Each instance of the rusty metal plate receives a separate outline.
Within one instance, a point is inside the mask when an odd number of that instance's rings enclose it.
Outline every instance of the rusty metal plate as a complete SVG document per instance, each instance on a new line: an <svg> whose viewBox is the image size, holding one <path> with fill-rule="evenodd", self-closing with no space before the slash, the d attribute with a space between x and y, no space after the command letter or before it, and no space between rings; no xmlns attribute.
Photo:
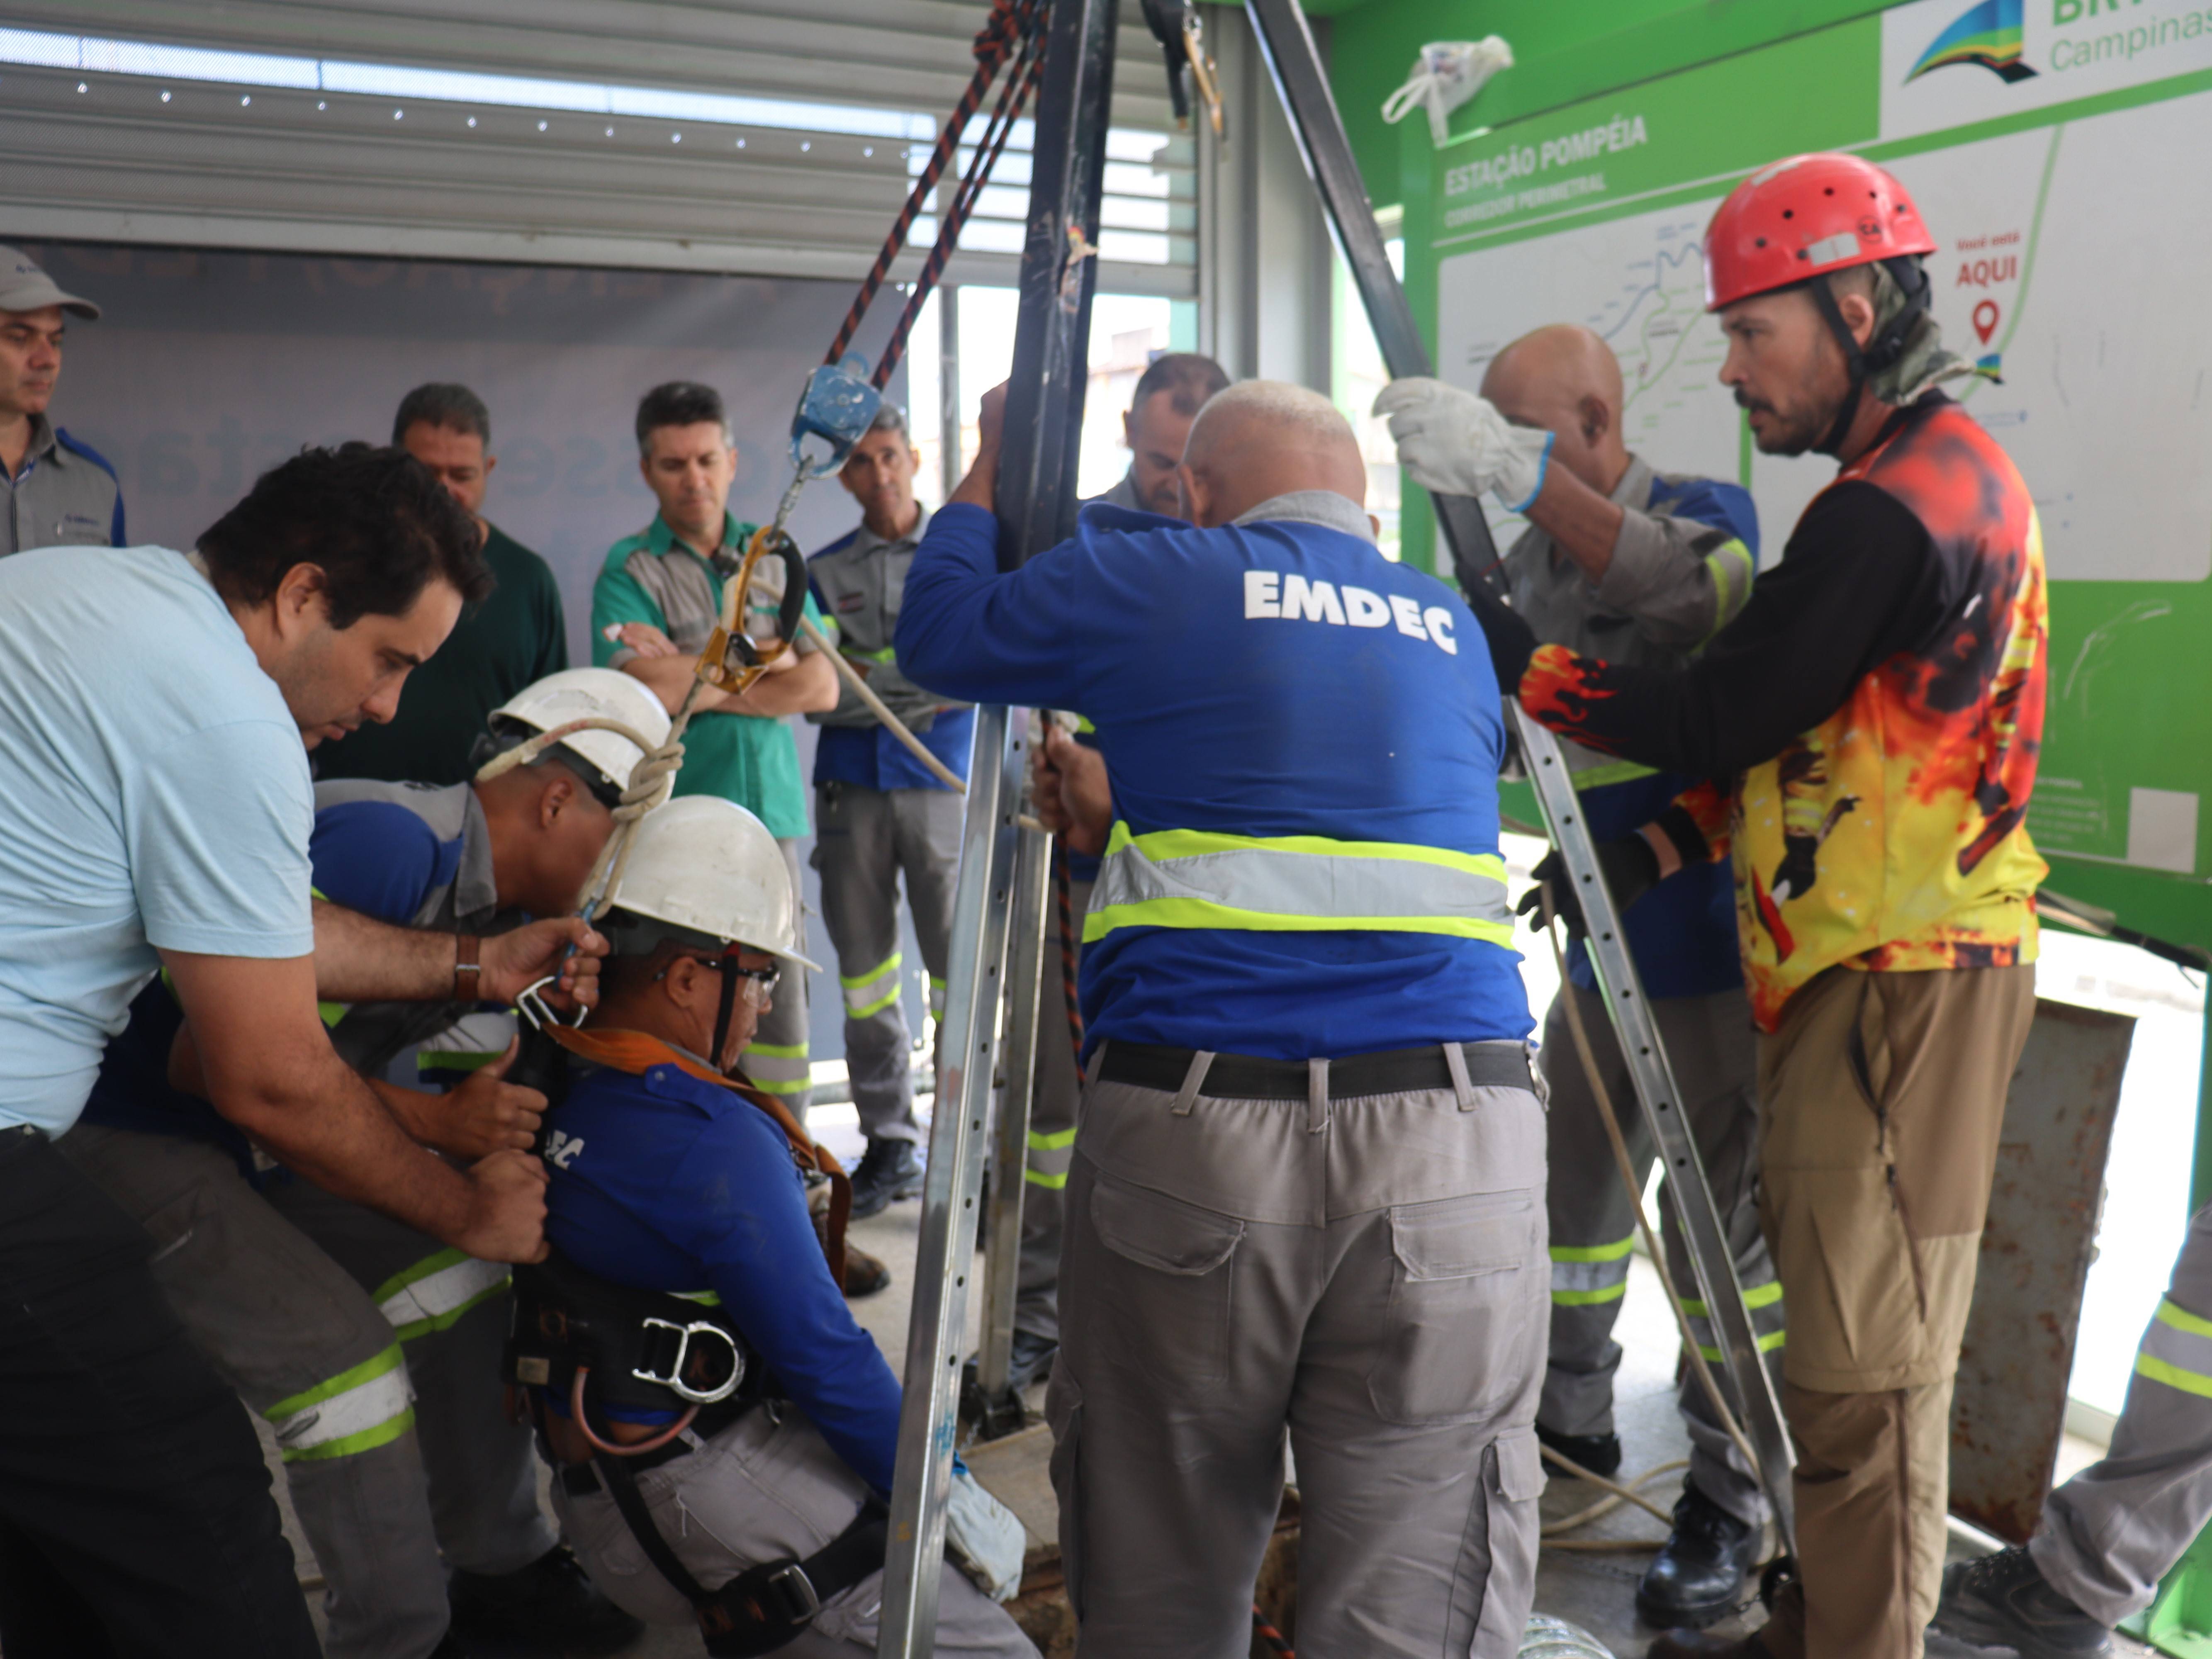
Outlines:
<svg viewBox="0 0 2212 1659"><path fill-rule="evenodd" d="M2019 1068L2012 1079L1972 1309L1965 1334L1954 1405L1950 1484L1952 1513L2008 1541L2026 1542L2039 1520L2059 1448L2085 1280L2092 1261L2107 1153L2135 1020L2130 1017L2040 999Z"/></svg>

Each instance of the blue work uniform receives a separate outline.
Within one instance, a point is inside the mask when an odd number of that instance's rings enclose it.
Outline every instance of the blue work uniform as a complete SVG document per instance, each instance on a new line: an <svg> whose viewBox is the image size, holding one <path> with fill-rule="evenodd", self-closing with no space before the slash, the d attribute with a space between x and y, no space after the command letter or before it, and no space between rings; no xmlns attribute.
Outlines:
<svg viewBox="0 0 2212 1659"><path fill-rule="evenodd" d="M785 1133L764 1111L735 1093L663 1063L637 1076L604 1066L580 1072L548 1126L548 1241L588 1273L632 1287L687 1294L710 1291L779 1381L781 1393L813 1424L841 1459L878 1494L889 1495L896 1450L901 1388L872 1339L858 1326L830 1274Z"/></svg>
<svg viewBox="0 0 2212 1659"><path fill-rule="evenodd" d="M909 678L970 701L1078 709L1095 725L1117 813L1085 921L1080 992L1091 1071L1065 1183L1059 1356L1048 1391L1063 1553L1087 1651L1230 1653L1249 1641L1249 1578L1279 1509L1287 1431L1306 1503L1299 1612L1301 1644L1328 1652L1514 1652L1533 1590L1539 1470L1533 1428L1546 1307L1541 1114L1522 1044L1529 1027L1497 850L1501 711L1487 653L1462 601L1427 574L1384 560L1357 504L1331 491L1296 491L1207 529L1109 504L1085 507L1073 538L1002 575L994 516L969 505L939 509L909 574L896 645Z"/></svg>
<svg viewBox="0 0 2212 1659"><path fill-rule="evenodd" d="M1318 490L1279 498L1237 524L1207 530L1127 508L1087 507L1073 538L1000 576L994 516L963 504L939 510L908 580L896 647L910 678L963 700L1079 709L1097 726L1119 818L1085 925L1081 981L1086 1050L1106 1039L1292 1059L1525 1036L1530 1025L1504 902L1496 784L1504 738L1486 647L1462 603L1433 578L1382 559L1352 502ZM1327 913L1297 884L1320 878L1361 897L1372 927Z"/></svg>

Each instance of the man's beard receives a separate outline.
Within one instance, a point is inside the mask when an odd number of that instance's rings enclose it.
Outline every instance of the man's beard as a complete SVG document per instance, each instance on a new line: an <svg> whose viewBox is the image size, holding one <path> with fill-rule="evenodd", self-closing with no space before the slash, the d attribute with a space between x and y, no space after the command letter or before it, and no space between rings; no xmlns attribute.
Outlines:
<svg viewBox="0 0 2212 1659"><path fill-rule="evenodd" d="M1787 423L1778 432L1771 424L1765 436L1753 428L1754 442L1761 453L1795 458L1810 452L1832 421L1833 410L1826 416ZM1735 400L1745 411L1759 410L1769 416L1771 421L1784 418L1771 404L1747 398L1740 389L1735 394Z"/></svg>

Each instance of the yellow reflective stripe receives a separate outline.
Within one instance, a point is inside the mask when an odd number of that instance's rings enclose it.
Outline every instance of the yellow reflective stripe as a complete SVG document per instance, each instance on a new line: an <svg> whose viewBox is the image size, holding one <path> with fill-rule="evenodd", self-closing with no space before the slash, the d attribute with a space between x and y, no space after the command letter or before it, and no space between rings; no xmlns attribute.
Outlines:
<svg viewBox="0 0 2212 1659"><path fill-rule="evenodd" d="M1413 932L1470 938L1513 949L1503 860L1494 854L1468 854L1416 844L1345 841L1308 836L1263 838L1183 829L1133 835L1125 822L1115 823L1082 933L1090 943L1121 927L1146 926L1249 931Z"/></svg>
<svg viewBox="0 0 2212 1659"><path fill-rule="evenodd" d="M389 1443L405 1432L414 1421L413 1395L397 1341L368 1359L316 1386L271 1406L262 1413L273 1427L283 1462L321 1461L357 1454Z"/></svg>
<svg viewBox="0 0 2212 1659"><path fill-rule="evenodd" d="M679 1299L705 1306L720 1306L720 1299L718 1293L712 1290L689 1292L676 1291L669 1293Z"/></svg>
<svg viewBox="0 0 2212 1659"><path fill-rule="evenodd" d="M1553 1245L1549 1250L1550 1259L1555 1262L1595 1262L1618 1261L1627 1256L1634 1246L1634 1235L1609 1243L1583 1247Z"/></svg>
<svg viewBox="0 0 2212 1659"><path fill-rule="evenodd" d="M1770 1352L1786 1346L1786 1331L1776 1331L1759 1336L1757 1345L1758 1350L1762 1354ZM1722 1364L1725 1357L1719 1349L1702 1344L1698 1345L1698 1352L1709 1364Z"/></svg>
<svg viewBox="0 0 2212 1659"><path fill-rule="evenodd" d="M1425 916L1334 916L1321 918L1243 909L1199 900L1162 899L1093 908L1086 915L1082 939L1087 945L1121 927L1149 927L1259 931L1415 932L1485 940L1518 952L1510 924L1464 919L1441 920Z"/></svg>
<svg viewBox="0 0 2212 1659"><path fill-rule="evenodd" d="M1437 865L1504 882L1507 872L1500 854L1472 854L1408 843L1341 841L1319 836L1259 838L1198 830L1166 830L1133 836L1124 821L1114 823L1103 857L1109 858L1124 848L1134 848L1153 860L1186 858L1224 852L1252 851L1306 854L1340 859L1389 859Z"/></svg>
<svg viewBox="0 0 2212 1659"><path fill-rule="evenodd" d="M1705 563L1713 580L1716 606L1714 623L1707 636L1708 641L1724 626L1747 597L1756 573L1756 562L1741 539L1731 538L1705 556ZM1742 580L1742 599L1739 599L1735 576L1740 566Z"/></svg>
<svg viewBox="0 0 2212 1659"><path fill-rule="evenodd" d="M745 1052L748 1058L767 1057L770 1058L806 1060L810 1051L808 1043L787 1044L772 1044L757 1041L748 1045Z"/></svg>
<svg viewBox="0 0 2212 1659"><path fill-rule="evenodd" d="M339 1002L319 1001L318 1012L326 1028L334 1028L349 1011L349 1005Z"/></svg>
<svg viewBox="0 0 2212 1659"><path fill-rule="evenodd" d="M1577 792L1631 781L1656 775L1656 769L1631 762L1620 761L1597 765L1571 772L1571 782Z"/></svg>
<svg viewBox="0 0 2212 1659"><path fill-rule="evenodd" d="M2180 1331L2201 1337L2212 1338L2212 1322L2184 1310L2168 1299L2162 1299L2155 1316L2157 1322Z"/></svg>
<svg viewBox="0 0 2212 1659"><path fill-rule="evenodd" d="M2184 1370L2147 1352L2138 1353L2134 1370L2137 1374L2197 1396L2212 1398L2212 1377Z"/></svg>
<svg viewBox="0 0 2212 1659"><path fill-rule="evenodd" d="M1782 1300L1783 1290L1778 1279L1771 1279L1747 1288L1742 1292L1744 1303L1748 1309L1754 1311ZM1684 1312L1692 1317L1701 1318L1710 1316L1709 1305L1700 1298L1684 1297L1681 1301Z"/></svg>
<svg viewBox="0 0 2212 1659"><path fill-rule="evenodd" d="M1033 1170L1024 1170L1024 1181L1048 1189L1056 1190L1064 1189L1068 1177L1066 1173L1047 1174Z"/></svg>
<svg viewBox="0 0 2212 1659"><path fill-rule="evenodd" d="M854 1019L865 1019L870 1018L898 1002L900 996L899 989L895 986L889 992L873 1000L860 1006L853 1006L848 1001L848 1017Z"/></svg>
<svg viewBox="0 0 2212 1659"><path fill-rule="evenodd" d="M1028 1147L1036 1151L1056 1151L1072 1146L1076 1139L1077 1130L1072 1128L1062 1131L1050 1132L1029 1131L1027 1139Z"/></svg>
<svg viewBox="0 0 2212 1659"><path fill-rule="evenodd" d="M1551 1302L1557 1306L1579 1306L1596 1304L1621 1298L1625 1296L1626 1279L1618 1283L1587 1290L1555 1290L1551 1292Z"/></svg>
<svg viewBox="0 0 2212 1659"><path fill-rule="evenodd" d="M891 956L876 968L858 975L841 975L840 984L848 989L866 988L887 975L894 974L902 966L902 951L895 951Z"/></svg>
<svg viewBox="0 0 2212 1659"><path fill-rule="evenodd" d="M765 1092L779 1096L792 1096L806 1092L812 1087L811 1076L792 1079L765 1079L756 1072L748 1070L748 1077L753 1086Z"/></svg>
<svg viewBox="0 0 2212 1659"><path fill-rule="evenodd" d="M888 647L874 651L865 651L849 645L842 645L840 648L841 653L851 660L863 661L874 665L890 665L896 662L895 647Z"/></svg>
<svg viewBox="0 0 2212 1659"><path fill-rule="evenodd" d="M450 1248L428 1257L385 1282L373 1295L380 1310L403 1343L452 1326L476 1307L507 1289L510 1270L503 1264L482 1261Z"/></svg>
<svg viewBox="0 0 2212 1659"><path fill-rule="evenodd" d="M420 1073L448 1072L471 1073L500 1058L503 1051L481 1052L422 1049L417 1053L417 1068Z"/></svg>
<svg viewBox="0 0 2212 1659"><path fill-rule="evenodd" d="M1088 718L1079 714L1076 718L1076 732L1079 735L1096 733L1097 727Z"/></svg>

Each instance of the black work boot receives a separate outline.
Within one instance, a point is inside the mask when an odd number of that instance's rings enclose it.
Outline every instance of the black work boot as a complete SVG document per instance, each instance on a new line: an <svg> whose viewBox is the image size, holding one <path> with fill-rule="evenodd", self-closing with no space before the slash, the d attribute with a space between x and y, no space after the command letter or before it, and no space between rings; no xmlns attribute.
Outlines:
<svg viewBox="0 0 2212 1659"><path fill-rule="evenodd" d="M1693 1484L1686 1483L1675 1507L1670 1536L1638 1584L1636 1598L1637 1611L1646 1622L1663 1629L1700 1630L1723 1618L1747 1598L1747 1586L1759 1540L1759 1529L1740 1520L1705 1497Z"/></svg>
<svg viewBox="0 0 2212 1659"><path fill-rule="evenodd" d="M1618 1473L1623 1456L1622 1443L1616 1433L1572 1437L1549 1430L1540 1421L1534 1426L1539 1443L1601 1478L1610 1479Z"/></svg>
<svg viewBox="0 0 2212 1659"><path fill-rule="evenodd" d="M870 1138L864 1155L852 1178L852 1217L857 1220L878 1214L896 1200L916 1197L923 1191L924 1168L913 1142L902 1139Z"/></svg>
<svg viewBox="0 0 2212 1659"><path fill-rule="evenodd" d="M1978 1646L2011 1648L2023 1659L2100 1659L2112 1651L2109 1631L2045 1580L2026 1547L2011 1547L1993 1554L1948 1567L1934 1625L1946 1634Z"/></svg>
<svg viewBox="0 0 2212 1659"><path fill-rule="evenodd" d="M643 1634L644 1624L614 1604L592 1583L566 1546L560 1546L517 1571L489 1576L456 1569L447 1584L453 1634L472 1640L539 1648L565 1655L605 1655L615 1652Z"/></svg>

